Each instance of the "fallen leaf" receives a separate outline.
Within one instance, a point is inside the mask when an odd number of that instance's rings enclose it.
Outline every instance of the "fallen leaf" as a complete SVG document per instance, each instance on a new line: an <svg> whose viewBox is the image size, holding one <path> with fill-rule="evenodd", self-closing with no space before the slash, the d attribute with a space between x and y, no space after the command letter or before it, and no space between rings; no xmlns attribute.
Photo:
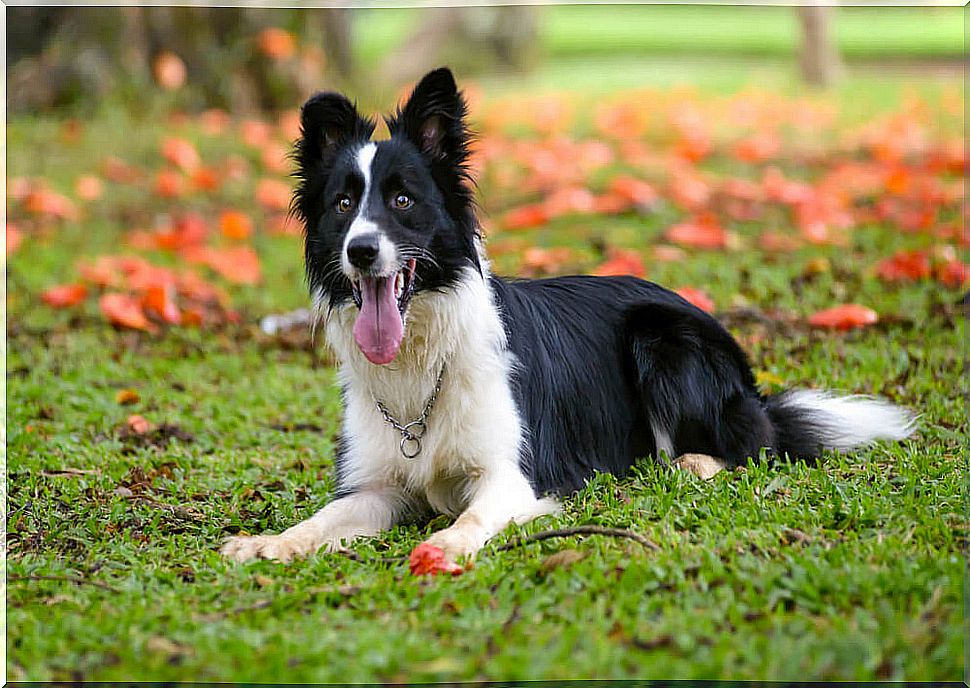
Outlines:
<svg viewBox="0 0 970 688"><path fill-rule="evenodd" d="M715 309L715 305L712 299L702 290L690 287L684 287L676 290L676 293L693 305L708 313L713 313Z"/></svg>
<svg viewBox="0 0 970 688"><path fill-rule="evenodd" d="M252 232L252 223L249 217L243 212L236 210L224 210L219 217L219 225L221 233L228 238L238 240L243 240L248 238Z"/></svg>
<svg viewBox="0 0 970 688"><path fill-rule="evenodd" d="M139 302L128 294L118 293L105 293L99 300L99 307L109 322L117 326L153 332L155 328L146 317Z"/></svg>
<svg viewBox="0 0 970 688"><path fill-rule="evenodd" d="M268 210L283 211L288 210L292 191L288 184L279 180L274 179L264 178L259 181L255 193L255 198L258 203Z"/></svg>
<svg viewBox="0 0 970 688"><path fill-rule="evenodd" d="M931 268L929 256L925 251L914 250L912 251L898 251L891 257L880 261L876 268L877 275L883 280L889 282L900 282L915 281L927 278L931 275Z"/></svg>
<svg viewBox="0 0 970 688"><path fill-rule="evenodd" d="M502 219L501 224L504 228L512 230L521 229L525 229L545 225L550 219L546 208L541 204L532 204L518 207L507 212Z"/></svg>
<svg viewBox="0 0 970 688"><path fill-rule="evenodd" d="M41 298L44 303L55 308L64 308L74 306L84 301L87 294L87 288L81 284L67 284L50 287L41 294Z"/></svg>
<svg viewBox="0 0 970 688"><path fill-rule="evenodd" d="M614 249L608 251L608 259L595 268L592 272L593 275L602 276L614 276L631 275L642 278L646 275L642 257L636 250Z"/></svg>
<svg viewBox="0 0 970 688"><path fill-rule="evenodd" d="M938 266L935 273L938 281L947 287L953 289L959 288L968 282L968 277L970 277L970 266L957 260L954 260Z"/></svg>
<svg viewBox="0 0 970 688"><path fill-rule="evenodd" d="M663 235L669 241L690 247L710 249L717 249L724 248L729 241L726 233L714 217L706 214L690 220L673 225Z"/></svg>
<svg viewBox="0 0 970 688"><path fill-rule="evenodd" d="M566 568L586 557L586 553L573 549L563 549L545 558L539 566L539 570L542 575L547 575L557 568Z"/></svg>
<svg viewBox="0 0 970 688"><path fill-rule="evenodd" d="M162 141L161 148L162 156L168 161L185 172L190 173L197 169L201 163L201 159L194 145L186 139L178 137L167 137Z"/></svg>
<svg viewBox="0 0 970 688"><path fill-rule="evenodd" d="M817 312L809 318L809 324L815 327L840 330L846 330L864 327L878 322L878 315L874 310L858 304L844 304Z"/></svg>
<svg viewBox="0 0 970 688"><path fill-rule="evenodd" d="M140 395L135 389L120 389L115 396L115 401L120 405L131 405L140 401Z"/></svg>
<svg viewBox="0 0 970 688"><path fill-rule="evenodd" d="M163 88L167 90L174 90L185 84L187 73L185 65L181 58L171 52L165 51L157 56L153 64L153 72L156 82Z"/></svg>
<svg viewBox="0 0 970 688"><path fill-rule="evenodd" d="M91 201L98 200L103 195L103 185L100 179L93 175L82 175L75 181L75 192L78 198L87 201Z"/></svg>
<svg viewBox="0 0 970 688"><path fill-rule="evenodd" d="M152 431L155 426L141 415L133 414L126 419L126 425L130 432L137 435L143 435Z"/></svg>
<svg viewBox="0 0 970 688"><path fill-rule="evenodd" d="M270 27L261 31L256 38L256 44L259 51L265 56L275 60L284 60L294 56L296 49L296 40L292 33L277 27Z"/></svg>
<svg viewBox="0 0 970 688"><path fill-rule="evenodd" d="M463 568L457 564L446 559L445 555L443 550L428 543L421 543L412 550L409 559L410 570L413 575L436 575L440 573L447 573L453 575L459 575L464 572Z"/></svg>
<svg viewBox="0 0 970 688"><path fill-rule="evenodd" d="M162 170L156 176L154 186L154 190L157 195L163 198L176 198L182 195L184 188L183 178L180 174L173 170Z"/></svg>
<svg viewBox="0 0 970 688"><path fill-rule="evenodd" d="M162 284L153 284L146 289L142 299L142 304L147 311L152 312L161 317L164 322L171 324L180 324L181 316L174 299L175 293L175 287L174 282Z"/></svg>
<svg viewBox="0 0 970 688"><path fill-rule="evenodd" d="M24 236L22 231L14 224L8 222L6 225L6 234L5 255L9 256L16 252L22 244Z"/></svg>

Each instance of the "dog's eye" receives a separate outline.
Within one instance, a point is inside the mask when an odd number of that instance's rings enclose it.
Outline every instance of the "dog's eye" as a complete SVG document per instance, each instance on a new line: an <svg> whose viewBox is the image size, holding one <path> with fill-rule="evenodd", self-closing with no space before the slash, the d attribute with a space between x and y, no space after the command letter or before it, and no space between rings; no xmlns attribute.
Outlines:
<svg viewBox="0 0 970 688"><path fill-rule="evenodd" d="M411 198L407 195L403 193L400 193L395 196L393 200L393 204L396 209L403 210L409 209L413 206L413 202Z"/></svg>
<svg viewBox="0 0 970 688"><path fill-rule="evenodd" d="M337 212L342 214L350 211L353 206L353 202L351 198L344 194L342 194L337 196L335 203L335 208Z"/></svg>

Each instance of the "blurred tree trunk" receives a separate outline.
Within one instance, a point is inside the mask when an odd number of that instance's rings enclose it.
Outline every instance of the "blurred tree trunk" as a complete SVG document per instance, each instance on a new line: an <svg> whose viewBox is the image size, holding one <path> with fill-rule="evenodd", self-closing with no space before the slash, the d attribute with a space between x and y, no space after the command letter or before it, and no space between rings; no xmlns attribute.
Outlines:
<svg viewBox="0 0 970 688"><path fill-rule="evenodd" d="M304 10L242 7L161 6L134 5L121 7L8 7L8 108L14 112L63 106L92 105L112 94L135 107L144 100L148 89L154 88L153 62L163 52L173 53L185 63L188 83L176 93L179 104L190 109L218 106L242 113L297 106L308 92L326 85L328 64L331 74L346 80L352 76L353 66L348 10ZM295 54L282 56L265 55L259 48L259 33L269 27L283 28L295 37Z"/></svg>
<svg viewBox="0 0 970 688"><path fill-rule="evenodd" d="M457 71L467 73L496 69L522 69L527 67L536 56L537 8L530 6L470 6L466 7L442 7L423 10L416 29L385 59L380 69L380 76L395 84L416 80L428 69L447 64Z"/></svg>
<svg viewBox="0 0 970 688"><path fill-rule="evenodd" d="M807 83L818 86L827 86L834 82L841 70L841 64L832 26L833 7L814 5L797 7L802 36L800 58L800 65L803 78Z"/></svg>

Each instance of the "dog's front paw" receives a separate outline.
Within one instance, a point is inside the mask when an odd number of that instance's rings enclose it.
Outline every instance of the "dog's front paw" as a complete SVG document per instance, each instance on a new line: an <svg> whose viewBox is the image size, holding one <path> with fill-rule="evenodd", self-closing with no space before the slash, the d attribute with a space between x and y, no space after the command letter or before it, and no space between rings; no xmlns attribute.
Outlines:
<svg viewBox="0 0 970 688"><path fill-rule="evenodd" d="M472 561L482 545L477 536L463 528L451 527L438 532L429 537L424 543L440 548L449 562L457 563L461 560Z"/></svg>
<svg viewBox="0 0 970 688"><path fill-rule="evenodd" d="M315 549L307 539L285 534L278 535L236 536L227 539L220 550L222 555L238 562L242 562L257 558L273 560L285 563L296 557L302 557L312 553Z"/></svg>

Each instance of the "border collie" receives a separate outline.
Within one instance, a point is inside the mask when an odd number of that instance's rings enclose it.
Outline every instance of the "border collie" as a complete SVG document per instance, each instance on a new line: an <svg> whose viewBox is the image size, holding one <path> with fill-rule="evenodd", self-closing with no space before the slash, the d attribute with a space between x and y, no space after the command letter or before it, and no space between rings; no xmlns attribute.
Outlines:
<svg viewBox="0 0 970 688"><path fill-rule="evenodd" d="M759 393L744 352L717 320L659 285L631 277L572 276L533 280L507 280L491 275L475 210L467 162L470 134L465 124L466 105L448 68L427 73L404 106L386 120L391 138L371 142L376 121L361 117L348 99L332 91L315 95L302 107L294 209L305 225L305 259L309 285L328 340L338 359L344 406L342 434L336 449L337 497L312 517L278 535L238 536L227 540L221 552L238 561L259 557L283 561L384 531L405 518L436 511L457 517L454 524L428 538L452 561L472 556L509 523L522 523L557 510L556 498L578 490L597 470L623 475L639 457L650 456L704 476L747 462L761 453L811 461L825 449L852 449L879 439L903 439L916 423L908 412L872 398L799 390L766 397Z"/></svg>

